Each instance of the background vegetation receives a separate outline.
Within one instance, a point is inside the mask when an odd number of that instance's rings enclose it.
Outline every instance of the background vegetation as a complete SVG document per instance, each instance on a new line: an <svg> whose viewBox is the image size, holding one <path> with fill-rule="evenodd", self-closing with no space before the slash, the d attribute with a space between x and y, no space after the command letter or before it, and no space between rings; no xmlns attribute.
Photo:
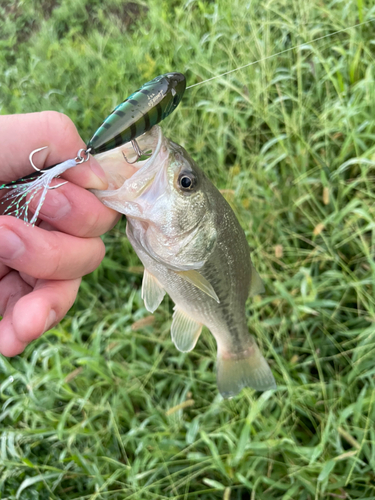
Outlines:
<svg viewBox="0 0 375 500"><path fill-rule="evenodd" d="M125 221L104 237L108 253L100 268L85 279L73 310L59 326L28 347L23 355L13 359L0 358L0 497L9 499L136 500L173 499L252 499L375 499L375 323L374 202L375 149L374 22L339 33L334 32L375 18L375 0L231 0L151 0L138 4L115 0L0 0L0 112L4 114L54 109L70 115L84 139L88 139L111 109L143 83L166 71L184 71L190 85L251 62L259 61L250 67L189 90L178 110L162 125L166 134L188 150L231 203L247 235L254 262L266 284L267 293L248 302L248 324L270 362L279 389L261 394L248 389L228 402L218 396L215 379L215 342L206 330L192 354L178 353L170 341L171 301L167 298L152 317L147 312L140 297L142 273L137 259L124 235Z"/></svg>

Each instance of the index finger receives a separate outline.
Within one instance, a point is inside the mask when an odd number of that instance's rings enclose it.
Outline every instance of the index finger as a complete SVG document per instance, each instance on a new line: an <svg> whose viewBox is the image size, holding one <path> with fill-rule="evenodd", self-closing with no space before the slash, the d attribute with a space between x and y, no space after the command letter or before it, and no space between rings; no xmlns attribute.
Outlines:
<svg viewBox="0 0 375 500"><path fill-rule="evenodd" d="M82 148L86 148L85 144L79 135L74 124L66 115L53 111L45 111L36 113L0 116L0 135L3 145L0 149L0 179L4 182L16 180L34 171L29 161L29 154L36 149L46 146L47 147L35 155L34 163L41 169L77 156L77 152ZM63 176L69 180L85 188L106 189L108 184L103 170L95 159L90 156L89 161L72 169Z"/></svg>

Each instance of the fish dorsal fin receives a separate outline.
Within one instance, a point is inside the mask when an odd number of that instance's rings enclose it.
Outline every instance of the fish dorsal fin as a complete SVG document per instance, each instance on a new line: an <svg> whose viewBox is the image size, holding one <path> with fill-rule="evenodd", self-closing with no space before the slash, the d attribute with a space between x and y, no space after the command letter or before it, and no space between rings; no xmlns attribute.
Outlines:
<svg viewBox="0 0 375 500"><path fill-rule="evenodd" d="M202 325L194 320L188 315L176 307L173 315L173 319L171 327L171 336L174 343L177 349L182 352L188 352L192 350L195 346L200 334L202 330Z"/></svg>
<svg viewBox="0 0 375 500"><path fill-rule="evenodd" d="M264 293L265 291L264 285L258 273L253 265L251 265L251 271L250 292L250 296L252 296Z"/></svg>
<svg viewBox="0 0 375 500"><path fill-rule="evenodd" d="M181 277L189 282L205 293L212 298L217 302L220 303L220 301L215 291L212 286L206 278L204 278L202 274L195 270L190 270L186 271L177 271L176 273Z"/></svg>
<svg viewBox="0 0 375 500"><path fill-rule="evenodd" d="M144 301L146 309L150 312L154 312L161 302L165 294L165 292L163 288L157 279L150 273L145 269L144 272L142 286L142 291L141 296Z"/></svg>

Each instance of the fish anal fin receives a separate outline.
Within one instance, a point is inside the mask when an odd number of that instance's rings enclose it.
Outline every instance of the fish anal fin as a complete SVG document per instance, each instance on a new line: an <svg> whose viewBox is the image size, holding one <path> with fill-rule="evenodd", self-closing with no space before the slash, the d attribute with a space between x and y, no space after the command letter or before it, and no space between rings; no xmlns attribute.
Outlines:
<svg viewBox="0 0 375 500"><path fill-rule="evenodd" d="M202 324L198 323L188 315L176 307L173 315L173 319L171 327L171 336L174 343L177 349L182 352L188 352L192 350L195 346L200 334L202 330Z"/></svg>
<svg viewBox="0 0 375 500"><path fill-rule="evenodd" d="M212 286L209 282L202 274L195 270L190 270L186 271L177 271L176 273L181 277L189 282L195 286L203 292L212 298L217 302L220 303L220 301L215 291Z"/></svg>
<svg viewBox="0 0 375 500"><path fill-rule="evenodd" d="M163 288L159 282L150 272L145 269L144 272L142 284L142 291L141 296L144 301L146 309L150 312L154 312L160 304L165 294L165 292Z"/></svg>
<svg viewBox="0 0 375 500"><path fill-rule="evenodd" d="M264 285L262 280L259 275L254 266L251 263L251 274L250 287L250 291L249 296L253 296L264 293L265 291Z"/></svg>
<svg viewBox="0 0 375 500"><path fill-rule="evenodd" d="M259 391L264 391L277 388L271 369L254 341L249 348L241 353L232 354L227 352L220 351L219 348L217 363L217 380L219 391L224 398L230 398L236 395L245 387L250 387Z"/></svg>

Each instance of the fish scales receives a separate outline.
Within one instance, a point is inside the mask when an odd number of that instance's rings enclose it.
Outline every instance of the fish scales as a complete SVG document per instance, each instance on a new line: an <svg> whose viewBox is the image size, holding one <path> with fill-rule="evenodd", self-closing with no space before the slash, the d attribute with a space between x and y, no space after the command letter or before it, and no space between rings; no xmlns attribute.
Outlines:
<svg viewBox="0 0 375 500"><path fill-rule="evenodd" d="M244 387L249 386L259 390L274 388L275 382L271 371L260 351L253 336L248 333L245 304L249 293L255 294L263 292L263 285L251 261L249 247L244 233L230 206L182 147L164 137L160 128L156 126L140 138L141 148L152 148L153 154L149 160L139 162L130 172L122 157L123 147L95 156L108 174L110 188L106 191L93 191L104 204L127 216L127 236L145 268L142 290L146 308L153 313L167 292L176 305L171 328L172 339L178 349L185 352L194 348L203 326L207 327L215 338L218 350L217 367L217 378L219 390L224 397L232 397Z"/></svg>

